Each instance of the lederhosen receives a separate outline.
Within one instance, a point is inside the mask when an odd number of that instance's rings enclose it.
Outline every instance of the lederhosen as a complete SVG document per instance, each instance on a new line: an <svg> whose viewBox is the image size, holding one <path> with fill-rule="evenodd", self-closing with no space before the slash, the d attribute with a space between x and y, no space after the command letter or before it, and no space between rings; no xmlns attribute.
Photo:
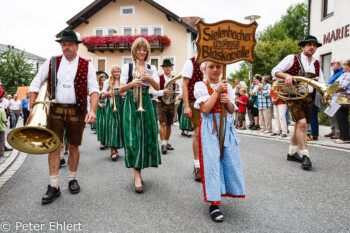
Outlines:
<svg viewBox="0 0 350 233"><path fill-rule="evenodd" d="M189 104L191 108L192 112L192 118L190 119L191 127L191 128L195 128L198 127L200 116L200 112L199 110L194 108L194 103L196 100L196 98L194 96L194 89L195 83L200 82L198 81L203 81L203 74L201 70L200 71L200 66L195 61L195 57L193 57L190 59L193 65L193 71L191 79L189 85L188 90Z"/></svg>
<svg viewBox="0 0 350 233"><path fill-rule="evenodd" d="M129 168L134 167L137 169L141 169L149 167L158 167L161 163L161 159L158 141L158 131L155 113L149 93L149 87L143 86L142 89L142 102L145 112L137 112L139 101L134 102L133 93L133 88L127 91L125 98L123 110L123 128L124 140L125 162L125 166ZM132 82L133 76L132 77L133 70L133 63L129 64L128 83ZM146 69L150 69L149 64Z"/></svg>
<svg viewBox="0 0 350 233"><path fill-rule="evenodd" d="M109 147L113 147L117 149L124 147L123 130L122 124L123 120L123 110L124 100L125 99L120 96L114 96L112 97L108 96L106 101L105 114L105 139L106 137L105 145ZM114 106L113 98L115 98L116 104L117 112L113 112Z"/></svg>
<svg viewBox="0 0 350 233"><path fill-rule="evenodd" d="M199 126L199 158L201 170L201 179L203 187L204 201L208 202L215 205L220 205L222 195L235 198L245 198L245 191L243 175L239 149L238 145L240 141L236 132L234 124L230 114L226 114L227 116L224 127L226 128L224 138L224 151L223 158L220 160L220 153L219 136L221 108L220 98L218 97L214 106L209 114L201 113L201 116ZM206 83L209 95L213 94L213 91L208 83Z"/></svg>
<svg viewBox="0 0 350 233"><path fill-rule="evenodd" d="M289 110L293 121L296 122L304 118L306 119L307 123L311 122L312 109L313 99L313 93L309 93L304 99L296 100L287 100L285 101L287 106ZM312 78L319 77L320 64L318 60L316 60L314 64L315 70L315 74L305 72L300 59L301 54L298 54L294 55L294 62L292 66L286 71L284 72L294 76L303 76L307 78Z"/></svg>
<svg viewBox="0 0 350 233"><path fill-rule="evenodd" d="M85 124L84 122L86 114L87 108L87 97L88 93L87 84L87 77L88 73L89 61L83 58L79 57L78 66L77 72L74 81L74 87L76 98L76 104L65 104L57 103L52 106L50 115L49 120L48 128L54 131L60 138L62 142L63 140L64 129L65 131L66 129L67 141L74 145L81 145L82 137L84 129ZM50 60L50 63L48 77L48 83L47 88L49 93L51 93L51 77L52 65ZM62 55L56 57L56 75L57 73L62 59ZM56 87L57 85L57 78L56 80Z"/></svg>
<svg viewBox="0 0 350 233"><path fill-rule="evenodd" d="M167 104L163 102L163 98L161 96L157 98L160 102L157 103L158 115L159 121L160 123L164 123L164 122L168 125L174 124L173 123L174 115L175 103ZM160 90L164 90L165 84L165 80L164 75L160 75L159 78L160 82L159 84L160 86ZM172 89L173 89L174 91L176 86L174 82ZM173 78L173 76L169 77L172 78Z"/></svg>

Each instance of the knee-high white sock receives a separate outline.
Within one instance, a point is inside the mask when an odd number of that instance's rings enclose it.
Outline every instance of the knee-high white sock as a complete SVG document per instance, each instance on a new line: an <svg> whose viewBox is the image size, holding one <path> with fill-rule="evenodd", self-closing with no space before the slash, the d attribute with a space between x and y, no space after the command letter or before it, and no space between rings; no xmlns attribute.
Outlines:
<svg viewBox="0 0 350 233"><path fill-rule="evenodd" d="M69 175L68 180L69 182L73 180L76 180L76 172L73 172L69 171Z"/></svg>
<svg viewBox="0 0 350 233"><path fill-rule="evenodd" d="M300 150L301 157L305 156L304 155L310 158L309 156L309 152L308 149L304 149L306 150Z"/></svg>
<svg viewBox="0 0 350 233"><path fill-rule="evenodd" d="M59 181L59 177L58 175L56 176L49 176L50 184L51 187L55 187L57 190L58 188L59 184L58 186Z"/></svg>
<svg viewBox="0 0 350 233"><path fill-rule="evenodd" d="M292 155L296 153L297 151L297 146L293 145L290 145L289 149L289 153L288 151L289 155Z"/></svg>

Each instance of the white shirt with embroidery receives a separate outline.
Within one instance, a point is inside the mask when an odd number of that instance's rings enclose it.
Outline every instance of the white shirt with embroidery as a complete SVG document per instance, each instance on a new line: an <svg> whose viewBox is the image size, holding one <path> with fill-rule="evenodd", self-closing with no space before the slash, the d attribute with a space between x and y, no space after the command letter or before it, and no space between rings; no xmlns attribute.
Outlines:
<svg viewBox="0 0 350 233"><path fill-rule="evenodd" d="M79 55L73 61L69 62L64 55L62 58L57 73L56 99L57 102L63 104L76 104L76 95L74 85L74 81L77 72L79 60ZM38 92L42 82L48 78L49 69L50 63L50 59L47 59L37 74L32 81L30 85L29 92ZM95 92L99 93L99 88L96 77L96 72L94 66L89 62L87 78L87 86L90 95Z"/></svg>

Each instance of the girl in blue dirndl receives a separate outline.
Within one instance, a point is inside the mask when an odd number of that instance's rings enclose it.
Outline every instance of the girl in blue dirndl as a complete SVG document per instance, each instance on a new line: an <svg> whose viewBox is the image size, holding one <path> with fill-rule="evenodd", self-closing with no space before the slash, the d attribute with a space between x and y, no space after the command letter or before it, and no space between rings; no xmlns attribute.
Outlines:
<svg viewBox="0 0 350 233"><path fill-rule="evenodd" d="M199 128L199 152L201 171L201 177L204 194L204 200L211 204L209 208L211 218L217 222L223 222L223 215L219 208L222 196L226 196L236 198L245 198L245 190L240 155L238 145L240 143L231 115L236 107L234 103L234 94L231 86L227 84L226 80L220 80L220 76L223 68L221 64L210 62L206 62L202 65L204 74L206 78L206 82L199 82L195 84L194 93L196 99L195 106L201 110L201 116ZM223 135L224 143L223 157L220 158L219 134L220 124L220 105L222 102L225 106L226 112L226 119L223 127L224 131Z"/></svg>

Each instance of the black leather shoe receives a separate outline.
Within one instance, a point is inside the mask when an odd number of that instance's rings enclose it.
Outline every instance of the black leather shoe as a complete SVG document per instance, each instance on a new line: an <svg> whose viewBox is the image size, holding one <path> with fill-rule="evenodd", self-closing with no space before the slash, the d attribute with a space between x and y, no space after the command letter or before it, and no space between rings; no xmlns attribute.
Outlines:
<svg viewBox="0 0 350 233"><path fill-rule="evenodd" d="M48 189L44 196L42 198L42 204L47 204L53 202L56 198L60 196L61 193L60 190L59 186L58 189L49 185L48 184Z"/></svg>
<svg viewBox="0 0 350 233"><path fill-rule="evenodd" d="M14 148L10 148L6 147L6 144L4 147L5 152L6 151L12 151L13 149Z"/></svg>
<svg viewBox="0 0 350 233"><path fill-rule="evenodd" d="M69 182L69 190L71 194L75 194L80 192L80 187L77 181L78 180L73 180Z"/></svg>
<svg viewBox="0 0 350 233"><path fill-rule="evenodd" d="M66 165L66 162L64 158L63 158L61 159L60 160L60 168L65 165Z"/></svg>
<svg viewBox="0 0 350 233"><path fill-rule="evenodd" d="M297 162L302 163L303 159L301 158L297 152L296 152L292 155L287 154L287 160L293 161Z"/></svg>
<svg viewBox="0 0 350 233"><path fill-rule="evenodd" d="M161 149L162 154L166 154L167 152L167 146L163 145L162 144Z"/></svg>
<svg viewBox="0 0 350 233"><path fill-rule="evenodd" d="M168 150L174 150L174 148L169 144L168 143L166 147L167 149Z"/></svg>
<svg viewBox="0 0 350 233"><path fill-rule="evenodd" d="M302 159L302 167L305 169L310 169L312 166L312 162L311 164L310 158L304 155Z"/></svg>

